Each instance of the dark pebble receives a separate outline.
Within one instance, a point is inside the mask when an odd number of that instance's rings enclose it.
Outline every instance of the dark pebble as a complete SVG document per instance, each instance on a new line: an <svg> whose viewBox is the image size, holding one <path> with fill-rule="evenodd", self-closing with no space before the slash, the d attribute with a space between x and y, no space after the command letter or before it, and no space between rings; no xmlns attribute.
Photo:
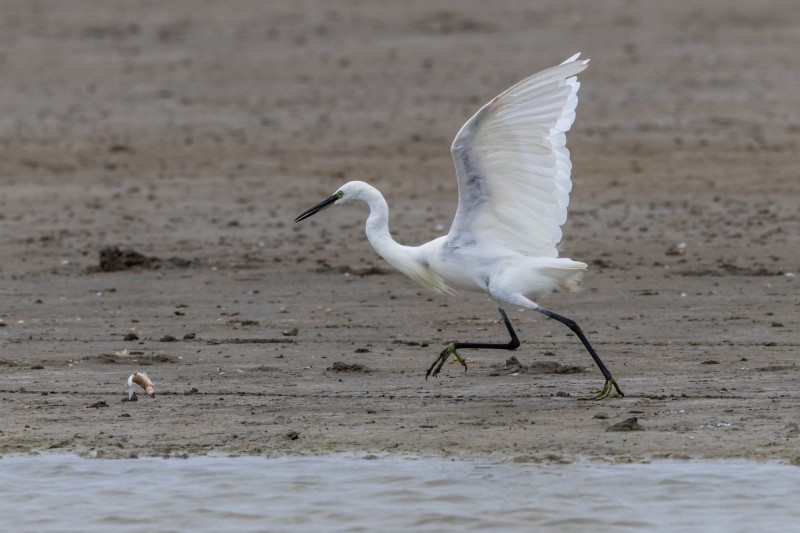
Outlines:
<svg viewBox="0 0 800 533"><path fill-rule="evenodd" d="M632 417L613 425L609 427L606 431L612 432L623 431L639 431L645 429L638 423L638 419L636 417Z"/></svg>

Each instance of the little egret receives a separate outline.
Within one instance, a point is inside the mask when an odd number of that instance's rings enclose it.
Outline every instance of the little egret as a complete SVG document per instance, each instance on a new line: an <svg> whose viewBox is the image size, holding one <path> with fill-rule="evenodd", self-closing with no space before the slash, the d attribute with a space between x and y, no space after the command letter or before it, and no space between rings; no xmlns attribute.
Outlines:
<svg viewBox="0 0 800 533"><path fill-rule="evenodd" d="M575 76L587 67L589 60L578 60L580 53L561 64L538 73L518 83L490 101L465 123L456 136L451 148L458 180L459 201L454 220L448 234L416 247L402 245L393 240L388 228L388 205L379 191L367 183L356 181L347 182L334 194L297 217L296 223L332 206L355 200L367 203L371 211L366 222L366 234L375 251L394 267L425 287L441 293L454 293L458 289L487 292L497 306L511 339L507 344L467 342L451 342L428 369L426 377L438 374L451 354L466 368L467 364L457 350L462 348L515 350L520 343L503 306L509 304L534 310L565 325L578 336L605 378L605 384L593 399L605 399L613 389L622 396L622 391L575 321L543 308L532 300L530 296L557 289L575 290L587 264L558 256L557 246L562 237L560 226L565 224L571 183L571 164L564 136L574 122L580 84Z"/></svg>

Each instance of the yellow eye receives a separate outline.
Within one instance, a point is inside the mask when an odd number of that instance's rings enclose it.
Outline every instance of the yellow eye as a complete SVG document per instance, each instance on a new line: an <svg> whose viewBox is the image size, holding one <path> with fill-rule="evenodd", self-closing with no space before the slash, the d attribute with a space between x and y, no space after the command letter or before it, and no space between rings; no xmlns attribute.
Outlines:
<svg viewBox="0 0 800 533"><path fill-rule="evenodd" d="M340 199L344 196L344 195L343 191L339 191L336 193L336 197Z"/></svg>

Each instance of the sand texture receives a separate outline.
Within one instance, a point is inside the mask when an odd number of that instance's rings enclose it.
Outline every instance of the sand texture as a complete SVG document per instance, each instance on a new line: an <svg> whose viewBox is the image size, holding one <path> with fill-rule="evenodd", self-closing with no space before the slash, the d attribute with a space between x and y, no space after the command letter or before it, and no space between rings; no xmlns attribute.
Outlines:
<svg viewBox="0 0 800 533"><path fill-rule="evenodd" d="M549 461L740 457L800 462L800 294L796 275L800 269L800 8L796 1L603 2L453 1L413 2L92 2L0 2L0 319L0 453L62 451L111 457L132 455L382 453ZM579 52L593 59L582 80L577 120L569 136L574 183L562 254L590 265L580 292L543 294L536 301L579 322L627 394L600 402L581 401L602 385L602 377L577 339L564 326L535 313L508 308L523 344L516 352L465 350L470 370L447 364L439 378L424 380L425 370L449 341L505 342L508 336L490 299L480 294L437 296L395 272L372 251L363 233L364 205L329 210L295 226L293 218L354 178L381 188L391 207L391 230L399 242L416 245L447 232L456 208L457 187L448 145L464 121L483 103L520 79ZM128 375L145 371L154 382L156 397L126 403Z"/></svg>

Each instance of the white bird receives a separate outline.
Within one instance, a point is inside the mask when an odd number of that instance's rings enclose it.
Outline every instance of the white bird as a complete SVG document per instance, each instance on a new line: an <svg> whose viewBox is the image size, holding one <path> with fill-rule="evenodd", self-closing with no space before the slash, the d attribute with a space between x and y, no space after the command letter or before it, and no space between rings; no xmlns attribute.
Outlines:
<svg viewBox="0 0 800 533"><path fill-rule="evenodd" d="M366 222L366 234L375 251L394 267L422 285L440 293L454 293L456 289L485 292L494 300L511 337L507 344L453 342L444 349L428 370L426 376L437 375L451 354L466 368L466 363L456 350L463 348L515 350L520 344L503 306L509 304L534 310L567 326L578 336L605 377L605 385L593 399L605 399L614 388L620 396L622 391L575 321L542 308L531 297L558 288L575 290L587 264L558 256L557 246L563 236L560 227L566 222L571 180L571 163L564 136L574 122L580 84L575 76L587 67L589 60L578 60L578 53L559 65L540 72L518 83L490 101L465 123L456 136L451 148L458 180L459 204L449 233L419 246L404 246L393 240L388 227L388 205L379 191L367 183L356 181L347 182L334 194L294 219L299 222L329 207L356 200L366 202L371 210Z"/></svg>

